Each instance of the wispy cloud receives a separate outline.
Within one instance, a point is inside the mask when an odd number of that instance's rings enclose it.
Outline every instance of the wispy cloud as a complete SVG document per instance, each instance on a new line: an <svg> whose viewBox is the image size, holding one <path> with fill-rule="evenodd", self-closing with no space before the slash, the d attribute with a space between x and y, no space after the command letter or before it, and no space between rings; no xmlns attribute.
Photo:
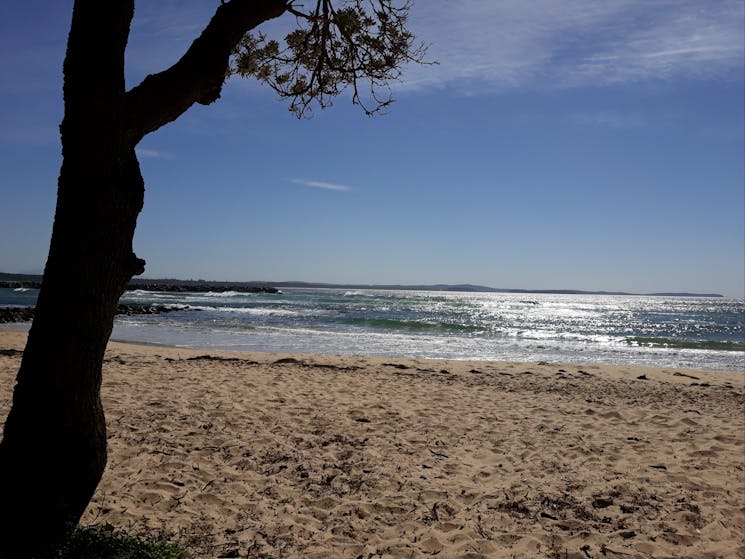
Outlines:
<svg viewBox="0 0 745 559"><path fill-rule="evenodd" d="M316 188L335 191L351 191L352 187L346 185L342 185L338 184L320 181L310 181L302 179L291 179L291 182L302 185L307 187Z"/></svg>
<svg viewBox="0 0 745 559"><path fill-rule="evenodd" d="M126 67L128 88L136 85L148 74L162 71L174 64L183 54L206 26L217 8L217 3L176 0L163 0L156 3L138 2L127 47L127 63Z"/></svg>
<svg viewBox="0 0 745 559"><path fill-rule="evenodd" d="M601 111L597 112L578 113L570 116L570 120L574 123L583 126L587 126L599 128L626 129L631 129L640 127L644 125L644 119L639 113L626 113L614 111Z"/></svg>
<svg viewBox="0 0 745 559"><path fill-rule="evenodd" d="M171 159L172 158L170 154L156 150L141 148L137 147L135 150L138 157L143 158Z"/></svg>
<svg viewBox="0 0 745 559"><path fill-rule="evenodd" d="M429 56L440 65L408 68L406 74L408 88L453 86L462 89L505 89L517 87L570 87L619 84L678 79L717 79L740 76L744 58L745 31L742 23L745 16L745 5L740 0L683 0L672 2L649 2L645 0L616 0L612 2L600 2L596 0L535 0L465 1L430 0L413 5L412 24L418 37L431 44Z"/></svg>
<svg viewBox="0 0 745 559"><path fill-rule="evenodd" d="M740 0L611 0L461 0L423 0L413 4L409 25L419 39L431 45L427 58L440 64L423 66L413 65L404 70L404 82L395 86L396 90L407 89L453 87L465 92L519 88L562 88L627 84L683 79L733 79L741 76L745 55L745 4ZM216 6L193 0L164 0L156 5L145 4L138 8L128 49L128 84L133 85L147 73L156 72L175 62L209 20ZM285 15L261 27L272 37L281 37L295 25L294 18Z"/></svg>

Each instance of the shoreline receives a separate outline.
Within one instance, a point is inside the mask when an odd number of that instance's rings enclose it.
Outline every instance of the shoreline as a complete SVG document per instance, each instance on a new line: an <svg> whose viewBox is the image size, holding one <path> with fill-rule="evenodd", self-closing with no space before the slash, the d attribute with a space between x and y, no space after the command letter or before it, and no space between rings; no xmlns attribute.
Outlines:
<svg viewBox="0 0 745 559"><path fill-rule="evenodd" d="M122 298L125 303L147 309L162 307L177 310L163 316L117 317L112 338L124 341L141 341L195 348L213 348L225 351L260 351L432 358L489 361L534 361L599 363L713 370L745 370L745 346L741 340L743 304L733 301L654 297L648 300L626 296L616 301L611 297L472 293L392 292L325 290L294 290L282 296L232 293L169 293L136 291ZM11 303L15 297L11 293L4 301Z"/></svg>
<svg viewBox="0 0 745 559"><path fill-rule="evenodd" d="M460 363L468 366L489 365L496 366L535 365L582 368L597 367L614 371L637 371L641 374L658 371L663 375L670 373L685 378L685 373L710 375L735 375L733 379L745 381L745 370L706 369L679 367L601 363L590 361L574 361L570 362L556 361L498 360L418 357L327 353L316 353L232 350L206 347L186 347L155 342L134 341L119 339L111 339L110 343L126 346L154 347L199 355L210 355L252 359L262 356L269 358L289 358L318 360L323 358L356 359L385 362L394 361L417 362L429 362L436 364ZM729 381L734 380L728 376Z"/></svg>
<svg viewBox="0 0 745 559"><path fill-rule="evenodd" d="M741 372L581 364L498 362L214 351L111 342L106 354L102 392L109 434L109 467L82 522L182 531L193 538L197 557L360 557L583 558L593 556L738 558L745 552L741 534L745 528L745 375ZM20 357L0 354L0 414L5 417ZM0 349L22 350L26 334L20 330L0 329Z"/></svg>
<svg viewBox="0 0 745 559"><path fill-rule="evenodd" d="M483 364L506 364L504 365L547 363L552 365L578 367L595 365L610 369L626 369L679 371L680 372L745 375L745 365L742 370L722 369L712 369L658 365L641 365L633 363L610 363L589 360L565 361L493 360L472 358L468 359L431 357L379 355L324 353L261 351L226 349L214 347L191 347L181 346L165 343L136 340L116 339L113 334L108 344L116 344L171 349L185 352L225 354L249 356L254 355L273 355L315 357L330 357L393 360L417 360ZM17 322L0 324L0 335L5 331L10 331L27 333L32 323L23 323Z"/></svg>

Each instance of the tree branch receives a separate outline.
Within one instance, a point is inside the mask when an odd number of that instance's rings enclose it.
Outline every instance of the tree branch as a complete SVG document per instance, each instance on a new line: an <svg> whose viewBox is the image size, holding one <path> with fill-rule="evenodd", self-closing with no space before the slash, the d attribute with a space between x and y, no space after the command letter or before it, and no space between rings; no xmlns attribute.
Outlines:
<svg viewBox="0 0 745 559"><path fill-rule="evenodd" d="M352 102L360 106L369 115L384 109L392 102L389 84L400 77L402 66L409 62L422 63L427 46L415 44L413 35L406 26L412 0L309 0L311 6L301 12L291 5L286 10L296 16L297 28L284 37L284 46L276 39L269 40L262 34L247 34L237 49L233 72L242 76L253 76L267 84L283 98L291 100L289 109L299 117L311 115L313 103L322 108L330 106L333 99L347 88L352 89ZM368 94L361 89L366 83L369 88Z"/></svg>
<svg viewBox="0 0 745 559"><path fill-rule="evenodd" d="M207 26L178 62L166 70L146 77L141 83L126 93L127 127L128 139L134 146L147 134L176 119L195 103L207 105L218 99L229 70L230 58L236 47L247 32L265 21L281 16L290 6L289 0L231 0L220 5Z"/></svg>

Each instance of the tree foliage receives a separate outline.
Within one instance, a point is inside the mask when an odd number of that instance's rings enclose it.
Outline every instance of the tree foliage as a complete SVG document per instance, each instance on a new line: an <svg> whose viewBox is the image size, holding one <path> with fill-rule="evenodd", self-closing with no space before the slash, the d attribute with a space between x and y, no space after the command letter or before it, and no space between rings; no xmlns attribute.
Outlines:
<svg viewBox="0 0 745 559"><path fill-rule="evenodd" d="M282 97L290 100L289 110L299 117L310 115L314 101L321 109L330 106L333 98L351 87L352 101L370 115L388 107L393 100L389 86L391 81L398 79L405 64L409 62L422 63L426 49L424 45L416 43L413 35L406 27L411 2L406 1L398 5L392 0L348 0L340 4L331 0L316 0L313 9L304 11L301 7L293 5L287 8L296 18L298 27L285 36L283 44L260 33L247 33L236 48L231 72L243 76L252 76L267 84Z"/></svg>

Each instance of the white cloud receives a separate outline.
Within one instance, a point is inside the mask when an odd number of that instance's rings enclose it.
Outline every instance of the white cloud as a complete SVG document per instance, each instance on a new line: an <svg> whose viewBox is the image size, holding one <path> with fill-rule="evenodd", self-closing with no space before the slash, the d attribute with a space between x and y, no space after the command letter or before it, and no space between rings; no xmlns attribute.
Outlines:
<svg viewBox="0 0 745 559"><path fill-rule="evenodd" d="M405 86L410 88L451 86L466 91L474 89L503 89L517 87L569 87L616 84L677 79L703 79L741 76L745 37L743 22L745 7L740 0L687 0L650 2L646 0L567 0L560 2L553 0L466 0L459 2L428 0L414 5L410 24L419 38L430 45L429 58L440 63L435 66L415 66L407 69Z"/></svg>
<svg viewBox="0 0 745 559"><path fill-rule="evenodd" d="M305 186L315 188L337 191L349 191L353 189L349 186L326 182L320 181L310 181L302 179L292 179L291 182Z"/></svg>
<svg viewBox="0 0 745 559"><path fill-rule="evenodd" d="M745 3L739 0L468 0L418 0L413 5L409 23L418 39L430 45L428 59L440 63L436 65L411 65L404 70L402 83L394 85L395 90L452 87L464 92L518 88L542 88L599 86L677 79L725 79L741 76L745 49ZM128 51L128 83L133 86L147 73L160 71L176 61L209 20L217 5L193 0L164 0L158 4L138 6ZM281 37L294 26L294 18L286 15L261 26L271 37Z"/></svg>
<svg viewBox="0 0 745 559"><path fill-rule="evenodd" d="M639 113L625 113L614 111L600 111L598 112L578 113L570 116L571 121L578 125L603 128L626 129L638 128L644 125L644 119Z"/></svg>
<svg viewBox="0 0 745 559"><path fill-rule="evenodd" d="M149 149L141 148L137 147L135 150L138 157L145 158L171 159L171 155L161 151Z"/></svg>
<svg viewBox="0 0 745 559"><path fill-rule="evenodd" d="M176 0L162 0L158 2L138 2L127 47L126 60L127 86L132 87L138 84L147 74L161 72L179 60L210 20L219 3Z"/></svg>

